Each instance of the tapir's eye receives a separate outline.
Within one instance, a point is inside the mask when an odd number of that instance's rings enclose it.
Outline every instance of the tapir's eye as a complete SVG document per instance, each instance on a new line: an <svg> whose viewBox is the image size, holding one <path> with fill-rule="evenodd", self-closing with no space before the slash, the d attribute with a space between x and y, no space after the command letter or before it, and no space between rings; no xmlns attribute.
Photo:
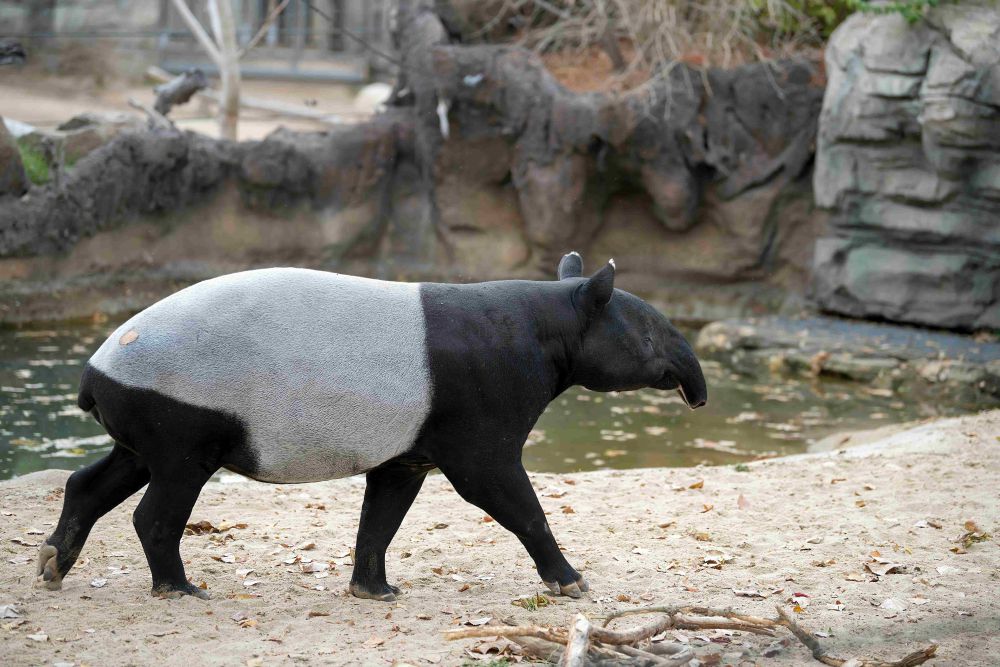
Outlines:
<svg viewBox="0 0 1000 667"><path fill-rule="evenodd" d="M647 336L642 340L644 344L647 348L652 349L652 345L653 341L652 341L651 337Z"/></svg>

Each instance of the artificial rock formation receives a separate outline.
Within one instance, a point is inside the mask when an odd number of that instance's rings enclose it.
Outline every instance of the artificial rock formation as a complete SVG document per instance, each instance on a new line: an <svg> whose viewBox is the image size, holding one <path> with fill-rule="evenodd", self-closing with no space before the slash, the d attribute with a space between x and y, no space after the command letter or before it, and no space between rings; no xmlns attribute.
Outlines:
<svg viewBox="0 0 1000 667"><path fill-rule="evenodd" d="M512 188L524 227L525 262L540 272L551 265L568 246L628 258L622 265L661 277L731 281L766 278L780 265L799 263L804 272L810 257L780 258L781 251L796 244L787 241L814 222L790 205L797 197L811 161L820 92L808 63L790 62L700 73L680 65L644 87L623 94L573 93L562 87L532 54L516 48L448 46L435 49L432 95L449 107L449 145L434 153L436 171L439 175L477 145L492 141L497 159L485 164L482 187L491 182L497 195ZM440 221L446 237L459 252L469 240L451 230L475 227L476 211L458 210L453 218L445 207ZM450 194L438 184L435 195L439 202ZM438 123L431 119L431 131L439 134Z"/></svg>
<svg viewBox="0 0 1000 667"><path fill-rule="evenodd" d="M832 209L828 235L817 241L814 274L815 299L827 311L858 317L872 317L957 329L1000 328L1000 13L995 4L946 3L913 26L897 15L874 16L857 13L840 26L832 37L826 55L828 82L821 116L814 182L816 204Z"/></svg>

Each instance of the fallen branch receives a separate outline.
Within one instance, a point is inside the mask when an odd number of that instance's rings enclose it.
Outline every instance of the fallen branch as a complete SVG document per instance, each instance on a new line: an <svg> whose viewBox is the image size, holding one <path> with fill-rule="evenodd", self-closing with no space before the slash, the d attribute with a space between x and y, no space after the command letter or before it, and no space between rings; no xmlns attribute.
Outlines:
<svg viewBox="0 0 1000 667"><path fill-rule="evenodd" d="M776 610L780 618L786 626L799 641L809 649L814 659L825 664L839 666L843 661L830 658L826 655L826 651L821 645L818 639L813 635L799 626L780 606L776 605Z"/></svg>
<svg viewBox="0 0 1000 667"><path fill-rule="evenodd" d="M564 645L569 635L564 628L546 628L538 626L481 626L451 630L445 632L445 639L452 640L467 638L492 637L499 636L507 638L522 637L532 637L558 643Z"/></svg>
<svg viewBox="0 0 1000 667"><path fill-rule="evenodd" d="M800 626L784 609L776 605L776 609L780 620L776 623L787 627L798 640L810 650L812 657L816 660L832 667L841 667L850 661L831 656L814 635ZM935 655L937 648L935 643L927 647L911 653L897 661L864 661L852 660L851 664L857 667L912 667L924 663Z"/></svg>
<svg viewBox="0 0 1000 667"><path fill-rule="evenodd" d="M627 644L633 644L658 634L666 630L674 627L674 618L668 615L654 622L626 631L620 631L610 630L605 627L593 628L592 635L594 639L603 643L620 645Z"/></svg>
<svg viewBox="0 0 1000 667"><path fill-rule="evenodd" d="M714 629L720 629L741 631L768 636L774 636L774 632L771 628L753 624L736 621L719 621L711 619L696 619L678 615L673 618L673 628L691 630Z"/></svg>
<svg viewBox="0 0 1000 667"><path fill-rule="evenodd" d="M717 610L700 606L688 606L680 609L677 611L703 616L708 616L717 615L721 617L737 620L749 624L766 627L770 627L774 624L774 620L748 615L732 609Z"/></svg>
<svg viewBox="0 0 1000 667"><path fill-rule="evenodd" d="M582 614L577 614L571 627L565 650L560 665L564 667L585 667L587 654L590 643L592 626L589 620Z"/></svg>
<svg viewBox="0 0 1000 667"><path fill-rule="evenodd" d="M593 626L585 616L578 614L569 628L534 626L486 626L446 631L445 638L451 640L472 637L503 637L518 642L527 655L563 666L580 666L622 663L652 665L659 667L681 667L695 659L694 652L685 644L666 642L651 643L643 647L637 645L652 638L668 629L723 629L773 636L778 628L786 628L809 650L813 658L822 664L839 667L849 664L855 667L915 667L934 657L938 645L932 644L895 661L842 659L831 656L814 635L800 626L785 610L777 606L778 617L773 619L750 616L731 609L715 609L698 606L656 606L619 611L609 614L601 627ZM636 614L662 614L657 620L628 630L612 630L606 626L615 619Z"/></svg>
<svg viewBox="0 0 1000 667"><path fill-rule="evenodd" d="M728 609L719 610L702 607L650 607L622 610L611 614L606 617L603 626L606 627L612 620L630 615L657 613L666 614L671 620L671 627L678 629L724 629L744 631L769 636L773 636L774 621L750 616ZM709 619L697 619L678 615L683 613L709 617ZM726 622L714 620L710 618L723 618L732 620ZM661 628L651 634L656 634L666 628Z"/></svg>

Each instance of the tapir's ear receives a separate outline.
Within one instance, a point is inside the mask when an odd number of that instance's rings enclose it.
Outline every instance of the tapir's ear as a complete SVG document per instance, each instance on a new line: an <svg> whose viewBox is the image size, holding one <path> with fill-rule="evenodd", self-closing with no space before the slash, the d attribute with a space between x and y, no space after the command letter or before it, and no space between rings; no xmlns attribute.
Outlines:
<svg viewBox="0 0 1000 667"><path fill-rule="evenodd" d="M557 276L559 280L578 277L582 276L583 265L581 256L575 250L562 257L557 268Z"/></svg>
<svg viewBox="0 0 1000 667"><path fill-rule="evenodd" d="M587 280L579 289L577 303L588 315L598 313L605 307L612 297L614 288L615 265L613 258L606 265Z"/></svg>

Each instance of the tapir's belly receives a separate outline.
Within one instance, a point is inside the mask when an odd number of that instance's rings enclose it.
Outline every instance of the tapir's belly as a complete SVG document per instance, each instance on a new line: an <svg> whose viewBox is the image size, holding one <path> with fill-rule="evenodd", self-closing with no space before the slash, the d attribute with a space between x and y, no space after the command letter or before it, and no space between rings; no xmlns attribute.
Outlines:
<svg viewBox="0 0 1000 667"><path fill-rule="evenodd" d="M254 478L278 482L301 482L342 477L367 470L408 450L412 445L430 409L430 377L427 361L424 318L417 284L386 282L300 269L268 269L227 275L186 288L138 314L117 330L89 361L93 366L124 385L150 389L186 403L228 413L243 422L255 467Z"/></svg>

